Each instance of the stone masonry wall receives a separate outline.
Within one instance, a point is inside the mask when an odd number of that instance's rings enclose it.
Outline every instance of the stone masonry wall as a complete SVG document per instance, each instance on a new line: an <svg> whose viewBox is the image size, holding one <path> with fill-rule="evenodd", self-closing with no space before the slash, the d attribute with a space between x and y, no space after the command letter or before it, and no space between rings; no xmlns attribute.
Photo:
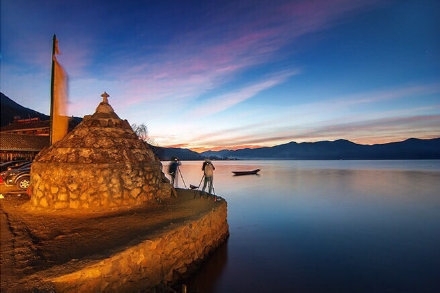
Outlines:
<svg viewBox="0 0 440 293"><path fill-rule="evenodd" d="M152 200L160 200L171 196L175 192L168 183L161 170L160 162L148 162L135 164L131 163L93 164L82 164L51 162L34 162L32 166L32 191L31 202L32 206L38 208L63 209L68 208L84 210L98 208L108 209L126 206L136 206Z"/></svg>
<svg viewBox="0 0 440 293"><path fill-rule="evenodd" d="M160 284L169 284L177 281L197 264L203 260L228 238L227 209L227 204L225 200L220 205L201 217L178 225L171 224L161 234L140 243L108 258L85 265L71 273L46 279L45 282L51 283L57 292L148 292Z"/></svg>
<svg viewBox="0 0 440 293"><path fill-rule="evenodd" d="M138 137L131 127L127 120L120 119L108 102L108 94L103 93L103 100L98 106L94 114L85 116L82 122L59 141L44 149L36 156L31 168L31 206L38 209L58 210L67 208L74 209L80 212L97 208L101 210L137 206L153 200L160 200L175 195L175 191L163 173L161 163L147 144Z"/></svg>

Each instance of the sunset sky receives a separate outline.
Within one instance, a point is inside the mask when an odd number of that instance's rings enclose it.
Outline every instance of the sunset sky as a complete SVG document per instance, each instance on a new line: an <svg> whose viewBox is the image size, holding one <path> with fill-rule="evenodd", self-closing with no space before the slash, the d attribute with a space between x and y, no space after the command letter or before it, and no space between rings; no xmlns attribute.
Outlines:
<svg viewBox="0 0 440 293"><path fill-rule="evenodd" d="M1 0L1 92L19 104L46 114L50 113L50 79L52 36L57 34L61 55L57 57L69 75L69 115L80 117L94 113L104 91L110 94L109 101L118 116L132 124L145 124L154 143L161 146L189 148L197 151L269 146L295 141L299 142L344 139L363 144L384 143L412 138L440 138L440 1L410 0L395 1L319 0L290 1L264 0L185 1L173 0L150 1L40 0Z"/></svg>

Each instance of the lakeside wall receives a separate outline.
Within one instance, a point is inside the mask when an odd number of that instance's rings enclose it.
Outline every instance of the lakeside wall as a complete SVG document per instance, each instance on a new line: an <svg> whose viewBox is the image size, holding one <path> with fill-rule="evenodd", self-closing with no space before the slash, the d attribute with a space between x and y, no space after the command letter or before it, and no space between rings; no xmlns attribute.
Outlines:
<svg viewBox="0 0 440 293"><path fill-rule="evenodd" d="M43 278L43 282L53 288L58 292L135 292L140 291L145 292L154 291L154 287L161 285L167 285L177 282L190 273L217 248L224 243L229 235L227 220L227 202L223 201L219 205L200 217L177 224L172 223L161 232L151 238L117 253L105 259L95 261L84 264L69 273L61 275L54 275Z"/></svg>

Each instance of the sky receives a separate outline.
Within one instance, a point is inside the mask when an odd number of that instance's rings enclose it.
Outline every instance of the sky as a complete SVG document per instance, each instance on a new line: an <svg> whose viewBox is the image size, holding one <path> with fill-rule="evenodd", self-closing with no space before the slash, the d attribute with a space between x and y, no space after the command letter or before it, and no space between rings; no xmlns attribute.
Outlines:
<svg viewBox="0 0 440 293"><path fill-rule="evenodd" d="M110 95L108 101L120 118L134 124L147 126L150 142L158 146L187 148L198 151L263 147L287 143L345 139L361 144L374 144L400 141L410 138L426 139L440 137L440 1L432 0L302 0L218 0L101 1L91 0L1 0L1 49L0 90L7 96L21 105L46 114L50 114L50 87L53 34L58 37L60 53L57 58L68 74L68 115L80 117L94 113L104 91Z"/></svg>

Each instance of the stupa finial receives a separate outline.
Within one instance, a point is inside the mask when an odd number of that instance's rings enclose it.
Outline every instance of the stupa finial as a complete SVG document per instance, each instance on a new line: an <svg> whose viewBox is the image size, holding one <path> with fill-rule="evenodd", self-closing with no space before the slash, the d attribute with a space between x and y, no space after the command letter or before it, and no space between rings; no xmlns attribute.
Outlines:
<svg viewBox="0 0 440 293"><path fill-rule="evenodd" d="M105 92L100 96L103 98L103 102L108 104L108 100L109 94Z"/></svg>

